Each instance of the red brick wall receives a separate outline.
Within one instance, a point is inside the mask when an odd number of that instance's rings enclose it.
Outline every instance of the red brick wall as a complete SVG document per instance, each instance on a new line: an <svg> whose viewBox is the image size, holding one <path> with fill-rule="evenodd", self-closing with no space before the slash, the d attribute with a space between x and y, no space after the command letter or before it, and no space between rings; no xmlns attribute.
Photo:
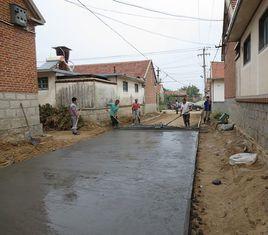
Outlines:
<svg viewBox="0 0 268 235"><path fill-rule="evenodd" d="M236 94L236 89L235 70L235 52L234 48L236 44L235 42L230 42L229 44L228 42L225 48L225 59L224 63L225 63L224 68L225 78L224 76L225 86L225 99L235 98Z"/></svg>
<svg viewBox="0 0 268 235"><path fill-rule="evenodd" d="M25 5L23 0L0 0L0 92L12 92L35 93L38 91L37 84L36 56L35 43L35 37L33 24L29 21L30 27L26 30L19 27L14 26L10 24L10 16L9 3L16 3L22 7L27 9Z"/></svg>
<svg viewBox="0 0 268 235"><path fill-rule="evenodd" d="M156 104L157 100L155 78L154 68L153 67L151 62L148 70L146 78L145 91L145 103L148 104Z"/></svg>

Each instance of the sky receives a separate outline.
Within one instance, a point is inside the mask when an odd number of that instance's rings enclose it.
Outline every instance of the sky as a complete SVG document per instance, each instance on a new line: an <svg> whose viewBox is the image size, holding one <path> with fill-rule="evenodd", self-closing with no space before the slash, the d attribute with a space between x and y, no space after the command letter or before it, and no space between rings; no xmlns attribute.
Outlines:
<svg viewBox="0 0 268 235"><path fill-rule="evenodd" d="M219 45L222 31L222 21L207 21L171 16L145 10L116 2L112 0L80 0L89 10L85 9L77 0L35 0L36 4L46 21L45 26L38 26L36 30L36 41L38 65L42 64L48 57L55 56L55 52L52 47L64 45L72 49L70 56L71 62L75 65L81 64L104 63L137 60L152 59L155 67L159 67L161 80L165 88L175 90L188 85L196 85L202 92L204 88L203 74L202 57L198 56L204 47L209 47L206 52L211 55L206 56L207 67L215 57L216 61L220 60L220 49L216 50L215 45ZM197 18L222 20L224 0L120 0L120 1L176 15L188 16ZM105 24L88 10L93 12L105 22ZM118 32L125 40L119 37ZM209 75L209 66L206 71Z"/></svg>

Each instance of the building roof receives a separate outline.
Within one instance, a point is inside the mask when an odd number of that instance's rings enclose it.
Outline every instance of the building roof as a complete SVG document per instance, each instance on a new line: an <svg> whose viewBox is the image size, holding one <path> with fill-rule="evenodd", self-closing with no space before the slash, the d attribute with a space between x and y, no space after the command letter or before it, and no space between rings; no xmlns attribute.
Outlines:
<svg viewBox="0 0 268 235"><path fill-rule="evenodd" d="M224 77L224 62L212 62L211 65L211 78L212 80L217 79L223 79Z"/></svg>
<svg viewBox="0 0 268 235"><path fill-rule="evenodd" d="M78 75L78 73L71 71L63 70L59 69L58 65L63 61L57 60L50 60L46 62L39 67L37 69L38 73L51 72L57 73L57 76L64 75Z"/></svg>
<svg viewBox="0 0 268 235"><path fill-rule="evenodd" d="M107 63L95 64L77 65L75 66L74 71L82 74L86 74L90 73L93 74L111 74L115 73L124 74L130 77L136 77L145 78L146 73L149 65L150 65L151 61L152 60L144 60L142 61L131 61L125 62Z"/></svg>
<svg viewBox="0 0 268 235"><path fill-rule="evenodd" d="M45 24L45 20L43 16L42 15L33 1L34 0L24 0L29 10L31 10L31 11L34 15L34 17L31 17L31 20L35 22L40 25L41 25Z"/></svg>
<svg viewBox="0 0 268 235"><path fill-rule="evenodd" d="M235 7L234 13L228 28L227 33L227 40L230 41L239 41L246 29L256 10L259 6L262 1L263 0L237 0Z"/></svg>

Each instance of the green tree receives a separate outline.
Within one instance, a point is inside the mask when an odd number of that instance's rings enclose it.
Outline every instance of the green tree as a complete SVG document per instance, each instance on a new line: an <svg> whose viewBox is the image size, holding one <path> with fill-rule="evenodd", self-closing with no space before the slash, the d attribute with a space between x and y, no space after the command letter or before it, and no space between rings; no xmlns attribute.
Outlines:
<svg viewBox="0 0 268 235"><path fill-rule="evenodd" d="M200 100L201 98L200 90L194 85L188 85L190 86L185 86L180 89L180 91L186 91L186 93L190 101L192 101L196 102Z"/></svg>

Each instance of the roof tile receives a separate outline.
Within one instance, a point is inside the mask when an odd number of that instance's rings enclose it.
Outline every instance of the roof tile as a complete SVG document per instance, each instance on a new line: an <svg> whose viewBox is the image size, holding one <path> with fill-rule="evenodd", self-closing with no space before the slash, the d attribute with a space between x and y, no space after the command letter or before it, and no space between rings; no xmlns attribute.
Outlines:
<svg viewBox="0 0 268 235"><path fill-rule="evenodd" d="M74 71L83 74L111 74L115 73L120 74L126 74L127 76L144 78L149 64L151 60L145 60L141 61L134 61L122 62L110 63L94 64L76 65Z"/></svg>

